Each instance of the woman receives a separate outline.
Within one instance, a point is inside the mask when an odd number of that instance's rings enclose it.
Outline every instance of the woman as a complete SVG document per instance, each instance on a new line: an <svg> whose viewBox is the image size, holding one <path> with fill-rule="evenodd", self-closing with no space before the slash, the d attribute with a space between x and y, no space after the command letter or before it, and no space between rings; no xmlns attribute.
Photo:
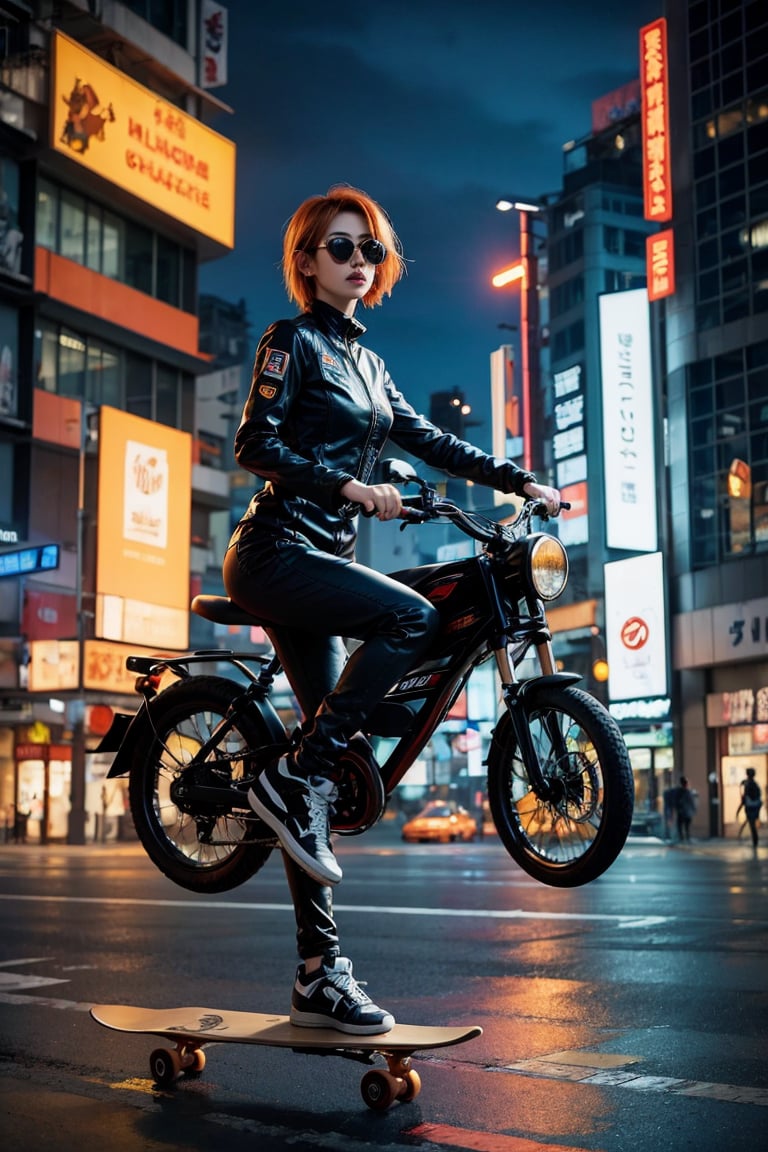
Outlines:
<svg viewBox="0 0 768 1152"><path fill-rule="evenodd" d="M224 582L230 599L271 624L267 629L304 713L302 738L294 754L264 771L249 792L249 804L280 838L296 913L300 965L292 996L291 1021L296 1024L372 1034L388 1031L395 1022L358 987L349 961L341 957L329 886L342 878L330 840L329 819L340 755L389 688L417 662L438 629L438 612L420 593L354 562L357 514L363 509L384 522L399 516L402 499L396 486L371 482L374 469L386 439L429 465L497 489L541 499L554 514L561 496L509 461L498 460L432 425L409 405L395 387L382 361L358 342L365 330L354 316L358 301L371 308L388 295L405 270L399 242L382 208L367 195L346 185L305 201L289 221L284 237L283 274L288 295L300 308L299 316L269 326L257 349L250 393L234 443L237 463L264 481L233 535L224 563ZM340 637L362 641L350 657Z"/></svg>

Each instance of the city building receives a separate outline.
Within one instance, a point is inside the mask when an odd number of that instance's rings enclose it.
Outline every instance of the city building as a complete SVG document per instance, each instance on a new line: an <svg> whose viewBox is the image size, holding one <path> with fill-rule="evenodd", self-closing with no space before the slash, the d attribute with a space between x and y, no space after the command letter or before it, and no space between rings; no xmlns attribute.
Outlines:
<svg viewBox="0 0 768 1152"><path fill-rule="evenodd" d="M737 835L739 787L747 766L754 766L765 797L768 778L768 274L768 7L758 0L666 0L672 212L668 226L674 234L675 290L657 303L664 356L669 455L668 484L670 587L677 721L677 763L700 794L699 828L714 835Z"/></svg>
<svg viewBox="0 0 768 1152"><path fill-rule="evenodd" d="M0 4L0 231L0 811L8 828L18 814L29 817L27 835L35 839L90 840L124 809L123 787L105 786L105 765L87 755L110 720L110 708L129 710L136 699L124 655L133 649L178 651L189 647L189 590L206 577L217 514L229 515L229 463L219 431L228 388L220 374L233 364L216 365L201 341L198 314L198 266L233 249L235 146L205 123L226 108L211 90L222 80L226 12L178 0L165 3L63 0L55 5L4 0Z"/></svg>
<svg viewBox="0 0 768 1152"><path fill-rule="evenodd" d="M543 406L531 413L533 446L544 472L572 504L555 529L569 548L571 578L565 596L549 614L561 658L614 713L627 739L635 773L637 826L661 829L663 793L685 774L700 798L694 829L701 835L738 835L739 786L747 766L754 766L765 794L768 777L768 272L768 90L765 85L768 11L763 3L721 0L666 0L661 18L639 31L638 82L595 102L591 134L565 146L563 189L520 207L510 199L498 205L536 211L546 223L543 276L508 268L505 283L517 279L547 305L547 322L536 329L528 351L538 354Z"/></svg>

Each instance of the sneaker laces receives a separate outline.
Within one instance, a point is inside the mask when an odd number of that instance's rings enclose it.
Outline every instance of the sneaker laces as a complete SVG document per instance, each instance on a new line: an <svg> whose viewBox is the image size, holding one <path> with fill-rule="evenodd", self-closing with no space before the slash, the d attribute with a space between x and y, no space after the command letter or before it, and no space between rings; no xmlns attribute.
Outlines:
<svg viewBox="0 0 768 1152"><path fill-rule="evenodd" d="M327 970L326 975L329 982L353 1002L361 1005L372 1004L370 997L363 991L361 985L366 982L358 983L350 972Z"/></svg>
<svg viewBox="0 0 768 1152"><path fill-rule="evenodd" d="M314 835L322 838L327 842L329 838L329 798L310 785L305 798L309 817L309 831Z"/></svg>

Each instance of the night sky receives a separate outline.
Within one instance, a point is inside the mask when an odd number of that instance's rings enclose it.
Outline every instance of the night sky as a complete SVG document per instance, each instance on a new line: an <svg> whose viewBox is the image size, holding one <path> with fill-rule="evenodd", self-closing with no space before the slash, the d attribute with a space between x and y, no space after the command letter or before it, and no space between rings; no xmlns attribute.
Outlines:
<svg viewBox="0 0 768 1152"><path fill-rule="evenodd" d="M515 0L354 0L326 4L308 0L229 0L229 83L212 93L235 110L216 116L211 126L238 144L235 252L201 268L200 291L246 302L254 343L269 322L296 312L284 294L279 266L283 225L302 200L342 181L364 189L386 208L403 243L409 272L379 308L357 310L368 331L364 342L383 357L396 383L415 407L426 412L430 392L463 387L481 423L469 437L489 451L489 353L501 343L519 339L498 324L518 322L519 288L490 288L491 273L518 258L517 216L494 209L500 195L534 198L562 187L563 144L590 133L592 101L638 77L638 29L663 14L662 0L519 3Z"/></svg>

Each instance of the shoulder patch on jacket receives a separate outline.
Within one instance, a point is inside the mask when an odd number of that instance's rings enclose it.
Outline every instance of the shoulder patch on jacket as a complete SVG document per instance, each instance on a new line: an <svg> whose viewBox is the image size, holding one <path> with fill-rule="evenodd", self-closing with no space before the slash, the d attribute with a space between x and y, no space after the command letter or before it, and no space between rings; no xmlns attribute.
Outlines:
<svg viewBox="0 0 768 1152"><path fill-rule="evenodd" d="M265 363L260 375L269 377L277 380L282 381L285 377L290 359L290 354L283 350L268 348L265 354Z"/></svg>
<svg viewBox="0 0 768 1152"><path fill-rule="evenodd" d="M270 400L274 398L278 391L277 386L265 383L261 383L258 388L258 393L266 399Z"/></svg>

